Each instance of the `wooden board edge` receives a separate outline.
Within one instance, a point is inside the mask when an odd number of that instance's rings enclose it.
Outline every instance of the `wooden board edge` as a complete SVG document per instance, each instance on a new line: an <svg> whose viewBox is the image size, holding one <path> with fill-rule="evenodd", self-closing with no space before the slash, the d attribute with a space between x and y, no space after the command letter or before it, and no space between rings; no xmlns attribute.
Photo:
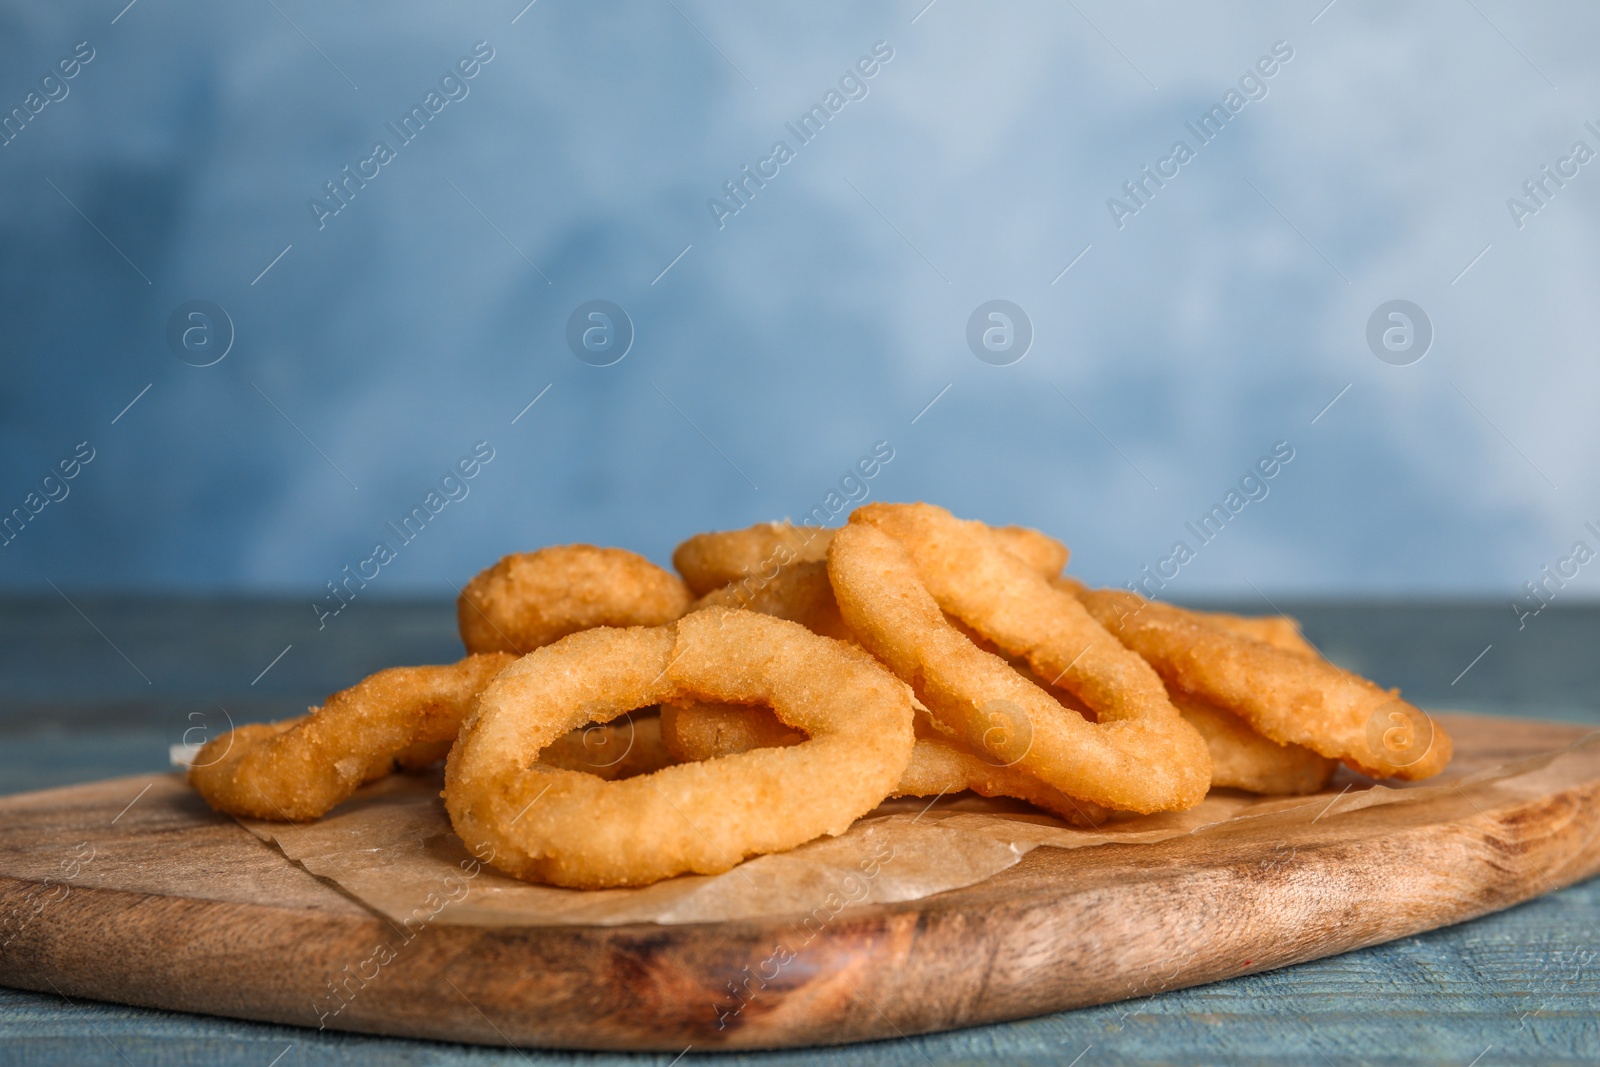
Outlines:
<svg viewBox="0 0 1600 1067"><path fill-rule="evenodd" d="M1126 887L1121 906L1151 922L1133 930L1097 929L1098 894L1057 897L1029 894L981 912L953 907L880 907L841 915L789 970L736 998L723 989L758 967L787 926L781 919L722 924L711 939L703 926L554 927L507 930L435 926L406 946L411 976L362 984L327 1024L334 1029L431 1039L581 1049L680 1051L683 1047L756 1049L856 1042L1015 1019L1175 989L1321 958L1489 914L1600 872L1600 781L1486 815L1409 831L1382 842L1382 857L1340 842L1308 846L1265 880L1255 857ZM104 889L82 889L46 909L22 950L0 954L0 983L47 992L294 1025L316 1026L318 985L362 962L391 926L375 916L315 915L291 908L194 900ZM1254 890L1228 904L1230 929L1215 932L1204 954L1175 952L1193 932L1169 907L1175 892L1201 898L1227 888ZM1455 887L1453 904L1427 913L1393 906L1398 895ZM1338 919L1331 933L1307 936L1294 917L1312 913ZM270 956L245 985L236 982L240 953ZM38 883L0 877L0 902L13 900ZM1266 942L1273 949L1246 962L1235 951ZM73 937L87 924L109 932L93 942ZM1344 896L1338 909L1326 907L1330 882ZM285 986L280 976L299 972L318 978ZM553 1019L575 1008L577 1026ZM1413 865L1382 865L1398 857Z"/></svg>

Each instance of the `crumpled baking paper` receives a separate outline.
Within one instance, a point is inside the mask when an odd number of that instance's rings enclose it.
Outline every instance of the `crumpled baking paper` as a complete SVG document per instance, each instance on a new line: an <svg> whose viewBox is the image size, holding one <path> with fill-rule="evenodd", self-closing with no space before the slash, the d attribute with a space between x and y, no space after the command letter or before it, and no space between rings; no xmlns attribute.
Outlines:
<svg viewBox="0 0 1600 1067"><path fill-rule="evenodd" d="M1110 844L1147 844L1195 833L1221 834L1261 822L1297 825L1395 803L1498 804L1506 797L1531 796L1593 777L1600 754L1600 735L1592 735L1564 750L1490 768L1459 758L1446 774L1421 785L1385 786L1342 771L1329 790L1315 796L1263 798L1221 789L1187 812L1119 817L1094 830L1074 828L1023 803L974 797L890 800L836 838L822 838L785 853L756 857L719 876L683 876L636 889L572 890L521 882L475 860L452 830L440 794L442 775L396 775L375 783L323 819L305 825L239 820L245 827L311 873L333 882L373 910L413 930L432 923L483 926L682 924L836 912L850 906L908 901L975 884L1008 869L1035 847L1075 849Z"/></svg>

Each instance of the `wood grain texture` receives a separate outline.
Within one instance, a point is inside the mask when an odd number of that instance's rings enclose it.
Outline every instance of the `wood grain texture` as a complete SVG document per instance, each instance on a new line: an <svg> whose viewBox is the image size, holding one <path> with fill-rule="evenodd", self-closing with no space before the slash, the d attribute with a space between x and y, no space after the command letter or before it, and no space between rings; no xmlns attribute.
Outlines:
<svg viewBox="0 0 1600 1067"><path fill-rule="evenodd" d="M76 996L308 1026L485 1043L556 1047L671 1050L828 1044L941 1030L1095 1004L1261 971L1389 940L1497 910L1600 870L1600 769L1598 762L1578 784L1556 793L1479 807L1463 799L1354 812L1292 829L1214 838L1204 834L1151 846L1109 846L1072 852L1040 848L1010 871L977 886L914 902L844 911L733 1016L727 984L754 970L793 929L786 920L711 925L490 929L430 925L408 943L392 925L206 808L173 777L133 778L0 800L0 942L0 983ZM1467 762L1491 762L1560 747L1585 733L1579 727L1452 716L1445 720ZM396 958L348 985L349 1003L330 999L327 982L368 960L387 942ZM83 841L95 854L59 887L44 884Z"/></svg>

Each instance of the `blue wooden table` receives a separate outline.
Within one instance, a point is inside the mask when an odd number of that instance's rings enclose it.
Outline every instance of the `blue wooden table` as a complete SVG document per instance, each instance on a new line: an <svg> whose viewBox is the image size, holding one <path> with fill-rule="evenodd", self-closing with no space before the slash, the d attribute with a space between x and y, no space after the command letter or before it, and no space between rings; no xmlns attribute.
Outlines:
<svg viewBox="0 0 1600 1067"><path fill-rule="evenodd" d="M1023 1022L837 1049L715 1057L720 1064L1230 1064L1336 1065L1385 1062L1409 1064L1592 1063L1600 1061L1600 878L1475 922L1286 970ZM223 711L236 722L283 717L385 665L445 661L460 655L448 601L358 603L322 632L304 603L74 597L0 601L0 794L159 769L197 715L214 724ZM1506 604L1286 604L1325 653L1428 706L1600 723L1600 607L1549 608L1521 629ZM304 1064L670 1064L672 1055L627 1056L496 1049L356 1036L177 1014L0 989L0 1065L177 1064L294 1067ZM1218 605L1259 612L1261 605Z"/></svg>

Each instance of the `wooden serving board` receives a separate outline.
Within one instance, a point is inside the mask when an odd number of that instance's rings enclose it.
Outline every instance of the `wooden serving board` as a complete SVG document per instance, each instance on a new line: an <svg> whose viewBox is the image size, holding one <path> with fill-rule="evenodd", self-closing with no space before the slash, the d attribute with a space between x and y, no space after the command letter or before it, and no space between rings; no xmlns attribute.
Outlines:
<svg viewBox="0 0 1600 1067"><path fill-rule="evenodd" d="M1480 916L1588 877L1600 869L1600 745L1567 756L1571 772L1544 793L1472 794L1451 789L1427 802L1373 807L1286 828L1265 818L1257 829L1204 832L1155 844L1034 850L1016 866L978 885L911 902L845 909L792 961L730 1013L729 984L758 971L792 927L789 918L708 924L494 928L432 924L391 961L373 963L375 945L393 940L396 927L203 804L175 775L136 777L4 798L0 807L0 984L147 1006L308 1026L479 1043L598 1049L767 1048L879 1039L1019 1018L1188 986L1319 958ZM1457 772L1564 748L1589 732L1579 727L1519 720L1440 715L1456 741ZM348 966L367 973L337 1016L323 1021L318 1008Z"/></svg>

